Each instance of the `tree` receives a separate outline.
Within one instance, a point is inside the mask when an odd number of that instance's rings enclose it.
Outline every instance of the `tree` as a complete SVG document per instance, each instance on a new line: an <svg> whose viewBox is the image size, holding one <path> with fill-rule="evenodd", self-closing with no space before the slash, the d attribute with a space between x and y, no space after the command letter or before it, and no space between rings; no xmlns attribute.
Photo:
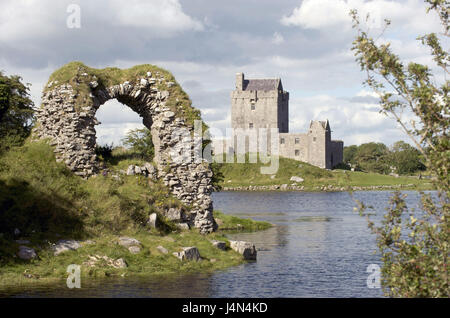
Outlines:
<svg viewBox="0 0 450 318"><path fill-rule="evenodd" d="M387 295L401 297L450 297L448 267L450 214L449 209L449 192L450 140L448 134L450 120L449 93L450 83L445 77L439 84L428 66L412 62L406 65L392 52L389 43L379 44L362 28L356 9L350 13L353 18L354 26L358 33L352 47L358 63L367 76L365 84L378 94L380 100L381 112L394 118L424 157L426 167L436 175L437 198L433 199L430 194L421 194L422 207L419 212L408 208L404 200L405 196L398 192L391 198L388 210L379 226L369 219L364 203L358 201L360 214L368 217L369 227L377 236L377 243L383 263L381 270L383 288ZM417 38L429 48L437 69L448 77L450 59L448 50L442 48L441 39L449 37L449 26L448 22L449 4L447 0L426 0L428 13L431 9L438 13L443 29L441 34L431 33ZM401 115L407 109L416 116L416 121L405 121ZM385 20L387 29L391 21Z"/></svg>
<svg viewBox="0 0 450 318"><path fill-rule="evenodd" d="M359 146L355 154L354 159L359 167L364 171L369 172L375 172L379 173L386 174L390 172L389 164L387 162L387 157L389 153L388 147L382 143L370 142L372 143L366 143Z"/></svg>
<svg viewBox="0 0 450 318"><path fill-rule="evenodd" d="M425 166L423 163L423 157L418 149L414 147L403 141L397 141L392 147L390 158L391 165L396 168L397 173L402 174L410 174L420 170L425 170Z"/></svg>
<svg viewBox="0 0 450 318"><path fill-rule="evenodd" d="M130 147L134 151L140 155L143 159L148 160L153 160L154 154L154 149L151 132L148 128L144 128L140 129L129 130L125 137L122 141L124 145Z"/></svg>
<svg viewBox="0 0 450 318"><path fill-rule="evenodd" d="M348 146L344 147L343 158L344 163L350 164L354 164L353 165L356 163L355 159L355 155L358 149L358 146L354 145L350 145L352 146Z"/></svg>
<svg viewBox="0 0 450 318"><path fill-rule="evenodd" d="M1 143L0 148L0 152L3 151L12 145L21 143L30 133L33 124L34 114L34 104L29 97L29 86L22 83L22 78L16 75L7 77L0 70L0 139Z"/></svg>

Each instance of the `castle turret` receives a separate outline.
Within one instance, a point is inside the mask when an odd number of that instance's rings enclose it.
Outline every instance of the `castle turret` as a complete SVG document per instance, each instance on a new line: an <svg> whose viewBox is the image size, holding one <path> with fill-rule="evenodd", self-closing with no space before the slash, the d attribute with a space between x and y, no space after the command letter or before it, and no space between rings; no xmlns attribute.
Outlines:
<svg viewBox="0 0 450 318"><path fill-rule="evenodd" d="M237 73L236 76L236 90L240 90L241 91L243 90L244 82L244 74L242 73Z"/></svg>

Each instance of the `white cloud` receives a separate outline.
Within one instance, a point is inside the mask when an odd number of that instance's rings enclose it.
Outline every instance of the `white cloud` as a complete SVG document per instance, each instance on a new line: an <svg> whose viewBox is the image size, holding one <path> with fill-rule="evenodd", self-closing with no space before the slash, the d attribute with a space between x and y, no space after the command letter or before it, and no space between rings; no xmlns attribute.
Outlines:
<svg viewBox="0 0 450 318"><path fill-rule="evenodd" d="M347 1L335 0L304 0L300 6L294 9L291 15L282 17L281 23L285 25L294 25L312 29L317 29L324 27L337 25L348 20L347 16L348 16L349 7Z"/></svg>
<svg viewBox="0 0 450 318"><path fill-rule="evenodd" d="M333 29L339 32L351 29L352 22L349 13L351 9L356 9L362 21L369 12L370 17L366 24L373 29L379 29L383 27L383 22L385 18L392 20L392 27L400 27L407 31L414 31L426 32L439 30L439 24L434 12L425 13L425 5L423 1L419 0L394 1L384 0L371 0L367 1L361 0L304 0L299 7L294 8L291 14L283 16L280 22L284 25L288 25L299 26L306 29Z"/></svg>
<svg viewBox="0 0 450 318"><path fill-rule="evenodd" d="M372 103L351 101L351 98L339 98L324 94L307 97L298 97L290 99L290 132L306 132L308 124L310 120L329 120L332 131L332 139L343 140L345 145L357 144L375 141L376 142L382 142L389 145L398 140L409 141L407 135L401 130L393 119L379 113L380 107L376 104ZM362 91L355 95L360 96L372 96L371 92L367 92Z"/></svg>
<svg viewBox="0 0 450 318"><path fill-rule="evenodd" d="M284 38L280 33L276 32L273 35L272 39L272 43L277 45L282 43L284 42Z"/></svg>
<svg viewBox="0 0 450 318"><path fill-rule="evenodd" d="M115 146L122 145L122 140L128 131L134 129L142 128L146 127L142 124L136 123L122 122L124 123L108 124L103 124L95 127L96 130L97 144L102 145L108 144L109 146L112 142Z"/></svg>
<svg viewBox="0 0 450 318"><path fill-rule="evenodd" d="M192 18L184 13L178 0L129 0L125 1L119 0L109 1L111 7L116 14L118 24L139 27L154 28L158 30L162 29L166 31L173 32L188 30L203 30L203 26L202 23Z"/></svg>
<svg viewBox="0 0 450 318"><path fill-rule="evenodd" d="M18 38L28 38L40 35L51 34L55 33L60 28L65 28L66 7L62 1L36 0L2 0L0 14L0 41L14 40Z"/></svg>
<svg viewBox="0 0 450 318"><path fill-rule="evenodd" d="M99 0L95 1L79 0L81 21L81 29L100 23L101 25L91 30L95 33L102 34L112 26L140 28L140 31L130 30L130 32L140 32L144 37L166 37L184 31L199 31L204 29L203 24L185 13L178 0L129 0L125 1L115 0ZM52 38L56 35L70 36L75 33L66 33L75 30L67 28L66 20L70 14L66 10L68 6L74 2L73 0L2 0L0 14L0 41L11 42L17 42L24 39L31 39L37 37Z"/></svg>

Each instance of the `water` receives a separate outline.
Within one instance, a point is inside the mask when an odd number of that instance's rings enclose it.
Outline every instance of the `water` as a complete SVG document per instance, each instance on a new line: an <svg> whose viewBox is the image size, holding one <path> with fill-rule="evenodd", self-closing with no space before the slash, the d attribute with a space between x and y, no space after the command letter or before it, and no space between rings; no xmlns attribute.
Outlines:
<svg viewBox="0 0 450 318"><path fill-rule="evenodd" d="M367 265L372 264L380 264L379 256L374 253L376 249L375 236L368 230L366 220L353 211L355 204L349 194L344 192L324 193L286 192L222 192L213 194L214 208L226 213L270 222L276 225L269 230L252 233L246 233L227 235L232 239L252 241L258 249L258 260L212 274L199 274L153 278L118 278L84 283L81 289L68 289L62 281L61 286L45 287L34 287L28 290L9 290L5 295L16 297L188 297L382 297L381 289L371 289L367 287ZM373 218L379 221L387 206L390 192L355 192L354 197L375 207L376 213ZM415 192L407 192L407 205L418 207L419 201L419 194Z"/></svg>

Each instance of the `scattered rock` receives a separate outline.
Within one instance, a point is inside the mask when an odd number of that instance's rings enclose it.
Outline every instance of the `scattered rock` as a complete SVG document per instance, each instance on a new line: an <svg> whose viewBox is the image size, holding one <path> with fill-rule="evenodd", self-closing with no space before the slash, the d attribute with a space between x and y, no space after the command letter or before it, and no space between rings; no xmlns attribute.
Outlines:
<svg viewBox="0 0 450 318"><path fill-rule="evenodd" d="M19 236L21 232L20 231L18 228L15 228L14 231L14 235L18 236L18 234Z"/></svg>
<svg viewBox="0 0 450 318"><path fill-rule="evenodd" d="M140 82L141 86L146 87L147 87L149 83L148 82L146 79L141 79Z"/></svg>
<svg viewBox="0 0 450 318"><path fill-rule="evenodd" d="M97 81L93 81L89 83L90 88L94 89L98 87L98 82Z"/></svg>
<svg viewBox="0 0 450 318"><path fill-rule="evenodd" d="M81 245L78 241L72 240L59 240L53 248L54 254L56 256L64 252L71 250L75 250L81 247Z"/></svg>
<svg viewBox="0 0 450 318"><path fill-rule="evenodd" d="M37 255L34 249L26 246L19 246L19 250L17 254L20 259L27 260L33 259L37 257Z"/></svg>
<svg viewBox="0 0 450 318"><path fill-rule="evenodd" d="M180 230L184 230L186 231L190 229L189 224L187 223L178 223L176 224L177 228L179 228Z"/></svg>
<svg viewBox="0 0 450 318"><path fill-rule="evenodd" d="M39 279L40 277L39 275L35 274L29 273L28 269L25 269L24 273L23 274L23 275L25 278L34 279L32 278L36 279Z"/></svg>
<svg viewBox="0 0 450 318"><path fill-rule="evenodd" d="M144 166L147 172L149 178L156 179L157 175L157 173L156 169L152 164L147 162L147 163L144 164Z"/></svg>
<svg viewBox="0 0 450 318"><path fill-rule="evenodd" d="M269 178L273 179L277 176L275 175L271 175L271 177Z"/></svg>
<svg viewBox="0 0 450 318"><path fill-rule="evenodd" d="M96 244L96 242L91 240L87 240L82 242L81 241L81 245L92 245Z"/></svg>
<svg viewBox="0 0 450 318"><path fill-rule="evenodd" d="M239 253L243 256L245 260L256 260L257 254L257 252L255 246L251 243L243 241L230 241L230 247L234 250Z"/></svg>
<svg viewBox="0 0 450 318"><path fill-rule="evenodd" d="M128 175L134 175L135 173L135 167L134 165L130 165L127 170L126 173Z"/></svg>
<svg viewBox="0 0 450 318"><path fill-rule="evenodd" d="M214 258L210 259L210 261L211 263L215 263L217 260Z"/></svg>
<svg viewBox="0 0 450 318"><path fill-rule="evenodd" d="M139 246L131 246L127 248L129 249L128 250L131 252L129 253L136 254L140 253L141 249Z"/></svg>
<svg viewBox="0 0 450 318"><path fill-rule="evenodd" d="M299 183L303 182L305 180L302 178L297 176L293 176L290 178L290 182L291 181Z"/></svg>
<svg viewBox="0 0 450 318"><path fill-rule="evenodd" d="M175 116L175 113L171 111L168 111L164 113L164 116L168 118L171 118Z"/></svg>
<svg viewBox="0 0 450 318"><path fill-rule="evenodd" d="M157 247L158 251L159 251L163 254L168 254L168 250L162 246L159 246Z"/></svg>
<svg viewBox="0 0 450 318"><path fill-rule="evenodd" d="M183 213L181 209L177 208L170 208L164 212L165 217L169 220L176 222L181 222L183 219Z"/></svg>
<svg viewBox="0 0 450 318"><path fill-rule="evenodd" d="M115 260L107 256L94 255L90 255L88 256L89 260L85 262L83 262L83 265L90 267L92 267L97 266L99 262L104 262L105 265L116 268L125 268L128 266L124 259L122 258Z"/></svg>
<svg viewBox="0 0 450 318"><path fill-rule="evenodd" d="M280 190L287 190L288 189L288 185L287 184L283 184L280 186Z"/></svg>
<svg viewBox="0 0 450 318"><path fill-rule="evenodd" d="M135 246L139 247L141 244L141 242L136 239L128 237L120 237L118 241L118 244L125 247L129 248L130 247Z"/></svg>
<svg viewBox="0 0 450 318"><path fill-rule="evenodd" d="M213 246L217 248L222 250L226 250L226 242L214 240L211 241L211 242Z"/></svg>
<svg viewBox="0 0 450 318"><path fill-rule="evenodd" d="M147 224L149 227L154 228L159 228L160 224L160 222L157 214L155 213L151 213L153 214L150 214Z"/></svg>
<svg viewBox="0 0 450 318"><path fill-rule="evenodd" d="M120 258L116 260L113 263L113 267L118 268L126 268L128 266L124 259L122 258Z"/></svg>
<svg viewBox="0 0 450 318"><path fill-rule="evenodd" d="M185 247L184 246L183 251L174 253L172 254L181 260L185 260L192 261L192 260L199 261L201 257L200 258L200 254L197 248L195 247Z"/></svg>

